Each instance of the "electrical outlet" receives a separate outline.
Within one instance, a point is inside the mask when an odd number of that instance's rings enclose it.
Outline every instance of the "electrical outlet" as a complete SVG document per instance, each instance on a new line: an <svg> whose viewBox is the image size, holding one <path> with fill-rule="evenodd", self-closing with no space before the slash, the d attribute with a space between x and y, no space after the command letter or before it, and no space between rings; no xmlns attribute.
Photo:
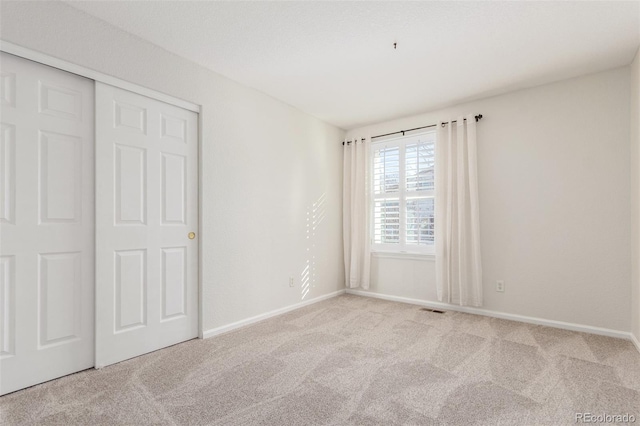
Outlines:
<svg viewBox="0 0 640 426"><path fill-rule="evenodd" d="M497 281L496 282L496 291L499 292L504 292L505 290L505 285L504 281L500 280L499 280Z"/></svg>
<svg viewBox="0 0 640 426"><path fill-rule="evenodd" d="M294 277L290 277L289 280L289 285L290 287L294 287L295 285L294 281Z"/></svg>

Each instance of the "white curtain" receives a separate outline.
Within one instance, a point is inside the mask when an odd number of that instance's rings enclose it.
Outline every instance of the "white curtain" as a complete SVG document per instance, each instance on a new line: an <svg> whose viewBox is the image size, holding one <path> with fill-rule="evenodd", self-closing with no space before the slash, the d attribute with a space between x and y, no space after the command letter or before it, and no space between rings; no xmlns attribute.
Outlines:
<svg viewBox="0 0 640 426"><path fill-rule="evenodd" d="M435 196L436 270L437 292L439 301L461 305L482 306L482 275L480 241L477 166L476 124L475 115L468 115L465 122L464 117L458 117L456 123L438 123L436 146L436 192Z"/></svg>
<svg viewBox="0 0 640 426"><path fill-rule="evenodd" d="M370 138L357 138L349 143L345 141L343 151L343 238L346 286L350 288L361 287L365 289L369 289L370 270L369 200L370 200L368 183L369 171L369 152Z"/></svg>

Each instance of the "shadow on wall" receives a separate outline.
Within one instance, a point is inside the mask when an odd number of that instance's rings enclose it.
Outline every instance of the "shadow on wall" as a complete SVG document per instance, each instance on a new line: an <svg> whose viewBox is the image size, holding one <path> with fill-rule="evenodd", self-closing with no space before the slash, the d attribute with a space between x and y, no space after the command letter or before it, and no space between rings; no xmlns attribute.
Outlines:
<svg viewBox="0 0 640 426"><path fill-rule="evenodd" d="M316 247L315 243L319 228L325 217L326 213L326 193L323 193L311 206L307 208L306 217L306 234L307 244L305 265L300 276L301 280L301 300L303 301L309 293L312 287L315 287L317 278L316 267Z"/></svg>

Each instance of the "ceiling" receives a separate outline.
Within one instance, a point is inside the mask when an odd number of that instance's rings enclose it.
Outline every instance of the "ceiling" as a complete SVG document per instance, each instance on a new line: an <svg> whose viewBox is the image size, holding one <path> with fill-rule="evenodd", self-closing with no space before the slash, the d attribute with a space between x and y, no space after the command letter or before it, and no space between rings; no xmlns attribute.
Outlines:
<svg viewBox="0 0 640 426"><path fill-rule="evenodd" d="M427 111L461 102L629 64L640 44L640 2L286 2L72 1L71 5L176 54L283 101L319 118L344 129Z"/></svg>

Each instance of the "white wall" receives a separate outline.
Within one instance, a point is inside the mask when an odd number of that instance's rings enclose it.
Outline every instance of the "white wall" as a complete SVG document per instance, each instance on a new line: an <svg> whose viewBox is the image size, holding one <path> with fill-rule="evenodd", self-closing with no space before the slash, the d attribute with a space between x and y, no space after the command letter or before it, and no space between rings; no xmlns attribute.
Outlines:
<svg viewBox="0 0 640 426"><path fill-rule="evenodd" d="M479 184L485 309L501 312L625 331L630 331L631 305L630 227L629 106L629 67L618 69L477 101L438 111L377 124L349 131L348 136L375 135L416 127L454 118L459 114L482 113L485 118L478 124L479 156ZM372 292L436 302L434 261L373 258ZM495 280L505 280L505 293L495 293Z"/></svg>
<svg viewBox="0 0 640 426"><path fill-rule="evenodd" d="M206 330L300 302L302 298L300 276L309 261L312 265L312 287L305 300L344 288L341 237L341 142L344 132L279 101L216 74L59 2L10 2L2 1L0 37L4 40L202 105L202 222L203 322ZM321 211L323 219L307 240L307 232ZM288 282L290 274L296 277L296 288L290 288ZM313 217L314 205L323 200L322 204Z"/></svg>
<svg viewBox="0 0 640 426"><path fill-rule="evenodd" d="M631 106L630 110L631 124L630 128L631 146L631 203L632 231L631 233L632 243L632 325L631 330L637 340L640 341L640 51L639 49L631 66Z"/></svg>

